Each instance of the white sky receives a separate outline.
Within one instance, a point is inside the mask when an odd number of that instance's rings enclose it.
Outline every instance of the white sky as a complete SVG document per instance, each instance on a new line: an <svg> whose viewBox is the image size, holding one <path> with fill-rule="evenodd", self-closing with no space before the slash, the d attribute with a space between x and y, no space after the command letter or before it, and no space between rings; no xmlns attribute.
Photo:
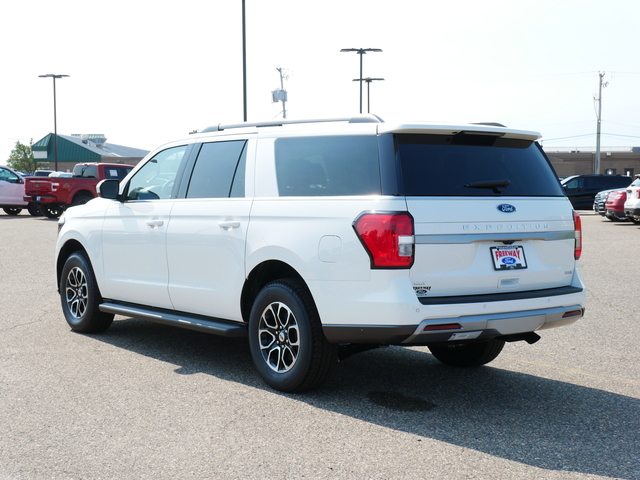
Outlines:
<svg viewBox="0 0 640 480"><path fill-rule="evenodd" d="M385 78L371 84L371 111L386 119L466 122L497 121L510 127L541 131L546 150L562 146L595 148L596 117L594 97L598 90L598 72L605 72L602 109L602 147L640 146L640 65L636 64L640 42L640 2L633 0L386 0L246 0L248 95L248 121L270 120L279 116L282 104L271 104L271 91L279 87L278 66L289 70L287 118L341 117L359 113L359 61L356 53L340 53L341 48L380 48L384 52L365 54L363 76ZM53 80L37 77L49 73L71 75L56 81L58 134L103 133L111 143L150 150L164 143L187 136L189 131L220 123L239 122L243 120L241 0L140 1L136 0L13 0L0 7L0 48L3 70L0 79L0 163L4 163L16 141L37 141L53 130Z"/></svg>

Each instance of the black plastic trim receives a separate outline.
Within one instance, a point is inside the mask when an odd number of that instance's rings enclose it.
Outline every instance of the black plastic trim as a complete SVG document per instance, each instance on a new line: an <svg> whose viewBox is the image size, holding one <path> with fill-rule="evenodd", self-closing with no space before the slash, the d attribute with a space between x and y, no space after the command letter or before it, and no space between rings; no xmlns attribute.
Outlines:
<svg viewBox="0 0 640 480"><path fill-rule="evenodd" d="M325 325L323 328L324 335L330 343L334 343L383 344L400 344L414 333L418 325L390 326L373 326L365 325L361 326L347 325Z"/></svg>
<svg viewBox="0 0 640 480"><path fill-rule="evenodd" d="M463 304L470 303L482 303L504 301L530 299L552 296L568 295L582 292L584 290L580 287L567 286L555 288L529 291L492 294L458 296L436 297L419 297L420 304L427 305Z"/></svg>

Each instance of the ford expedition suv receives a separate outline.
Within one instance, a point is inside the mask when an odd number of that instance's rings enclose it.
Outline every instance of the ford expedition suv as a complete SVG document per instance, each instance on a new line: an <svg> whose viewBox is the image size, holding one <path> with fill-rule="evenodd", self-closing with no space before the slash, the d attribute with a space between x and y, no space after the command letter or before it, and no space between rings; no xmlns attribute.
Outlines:
<svg viewBox="0 0 640 480"><path fill-rule="evenodd" d="M151 152L123 181L105 180L98 185L99 199L69 210L60 218L56 255L57 278L63 313L73 331L91 333L108 329L116 314L231 337L247 336L256 369L267 384L280 391L297 392L320 386L340 357L381 345L426 346L439 361L455 367L476 367L496 359L506 342L539 340L539 331L573 323L584 315L586 294L577 265L581 252L581 224L540 146L537 133L481 124L386 123L371 114L342 120L294 121L214 126Z"/></svg>

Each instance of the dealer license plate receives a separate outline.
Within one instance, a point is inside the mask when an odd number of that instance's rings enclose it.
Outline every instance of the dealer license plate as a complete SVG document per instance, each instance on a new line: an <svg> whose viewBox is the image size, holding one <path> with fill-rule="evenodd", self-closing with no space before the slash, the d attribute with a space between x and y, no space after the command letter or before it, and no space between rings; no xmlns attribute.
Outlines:
<svg viewBox="0 0 640 480"><path fill-rule="evenodd" d="M527 266L523 247L516 245L510 245L507 246L490 247L495 270L502 270L525 269Z"/></svg>

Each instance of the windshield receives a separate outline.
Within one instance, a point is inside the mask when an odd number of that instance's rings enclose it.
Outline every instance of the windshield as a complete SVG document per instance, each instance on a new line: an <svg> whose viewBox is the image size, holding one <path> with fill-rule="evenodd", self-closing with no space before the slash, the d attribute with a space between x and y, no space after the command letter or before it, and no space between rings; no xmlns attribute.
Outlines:
<svg viewBox="0 0 640 480"><path fill-rule="evenodd" d="M455 135L437 135L399 134L395 135L396 149L400 163L405 195L414 196L565 196L555 172L537 144L529 140L507 139L494 135L476 134L463 132Z"/></svg>

